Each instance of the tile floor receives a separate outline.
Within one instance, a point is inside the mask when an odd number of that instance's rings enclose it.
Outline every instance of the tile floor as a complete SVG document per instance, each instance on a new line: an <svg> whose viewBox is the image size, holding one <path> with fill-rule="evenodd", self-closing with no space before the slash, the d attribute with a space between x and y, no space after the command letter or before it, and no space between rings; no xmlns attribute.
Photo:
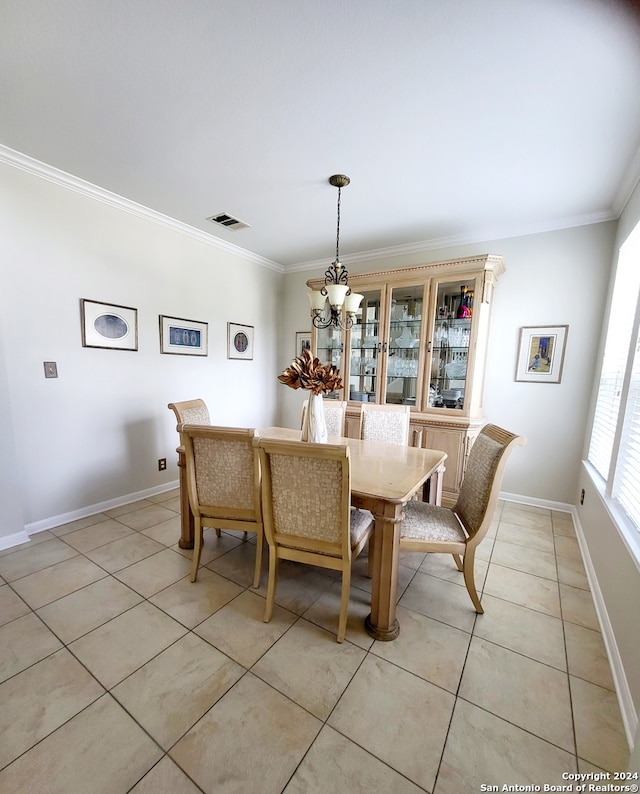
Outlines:
<svg viewBox="0 0 640 794"><path fill-rule="evenodd" d="M403 554L399 578L401 635L394 643L373 642L363 629L370 587L363 558L355 563L347 642L334 642L340 593L335 574L293 564L282 566L273 621L262 623L266 574L258 591L250 588L255 548L239 534L207 532L198 583L189 583L190 552L178 549L179 519L176 491L37 534L27 545L0 552L0 793L137 794L316 792L377 792L453 794L481 791L481 785L567 784L561 773L626 770L628 751L608 663L569 514L501 502L489 537L481 545L476 566L486 614L477 617L450 556Z"/></svg>

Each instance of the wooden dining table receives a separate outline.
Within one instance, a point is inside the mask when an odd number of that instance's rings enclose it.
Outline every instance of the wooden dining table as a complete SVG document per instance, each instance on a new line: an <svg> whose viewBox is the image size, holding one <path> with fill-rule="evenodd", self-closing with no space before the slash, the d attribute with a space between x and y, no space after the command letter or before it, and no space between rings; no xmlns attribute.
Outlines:
<svg viewBox="0 0 640 794"><path fill-rule="evenodd" d="M396 614L400 532L399 525L403 518L403 509L407 502L417 494L426 501L436 504L440 503L446 453L442 451L349 438L329 437L329 443L345 443L349 445L351 465L351 501L353 506L369 510L375 517L372 554L374 562L371 598L371 611L365 621L366 631L376 639L390 642L398 637L400 629ZM182 521L179 545L183 548L193 548L193 520L186 491L184 456L182 448L178 448L179 455ZM256 430L256 435L276 439L300 440L300 431L288 428L268 427Z"/></svg>

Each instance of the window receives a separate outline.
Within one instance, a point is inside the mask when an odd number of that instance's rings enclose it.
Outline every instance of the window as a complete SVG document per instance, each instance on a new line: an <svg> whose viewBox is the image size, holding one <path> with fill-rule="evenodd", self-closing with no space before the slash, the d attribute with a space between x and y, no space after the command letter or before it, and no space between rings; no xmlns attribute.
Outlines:
<svg viewBox="0 0 640 794"><path fill-rule="evenodd" d="M605 494L617 502L636 529L640 531L640 343L638 326L640 318L640 223L620 249L612 298L603 359L588 455L588 460L606 483Z"/></svg>

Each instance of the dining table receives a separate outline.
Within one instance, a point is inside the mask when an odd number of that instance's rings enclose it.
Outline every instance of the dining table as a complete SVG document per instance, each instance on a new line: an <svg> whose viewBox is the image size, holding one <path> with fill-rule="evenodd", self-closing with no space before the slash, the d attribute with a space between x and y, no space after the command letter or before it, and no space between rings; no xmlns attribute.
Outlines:
<svg viewBox="0 0 640 794"><path fill-rule="evenodd" d="M446 453L438 450L343 437L329 437L329 443L348 444L351 463L351 506L371 511L375 522L369 554L373 553L371 612L365 620L366 631L377 640L392 641L398 637L400 628L396 615L397 593L400 547L400 524L404 516L404 507L411 498L420 498L433 504L440 504ZM179 447L181 515L181 537L179 543L180 548L193 548L193 517L190 509L186 485L184 451ZM301 431L283 427L267 427L256 429L256 436L274 439L300 440Z"/></svg>

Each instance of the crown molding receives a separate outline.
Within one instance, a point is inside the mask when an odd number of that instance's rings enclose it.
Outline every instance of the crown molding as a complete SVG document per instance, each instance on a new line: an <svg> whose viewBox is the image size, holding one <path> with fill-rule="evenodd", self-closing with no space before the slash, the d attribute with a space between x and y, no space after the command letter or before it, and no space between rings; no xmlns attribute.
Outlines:
<svg viewBox="0 0 640 794"><path fill-rule="evenodd" d="M286 272L282 265L165 215L65 172L0 144L0 161L98 201L163 226L186 236L240 257L281 274Z"/></svg>
<svg viewBox="0 0 640 794"><path fill-rule="evenodd" d="M616 218L619 218L626 206L633 192L640 181L640 146L639 146L627 169L622 180L613 202L612 208L616 215Z"/></svg>
<svg viewBox="0 0 640 794"><path fill-rule="evenodd" d="M554 231L615 220L620 217L611 210L557 219L549 222L517 227L481 231L377 249L350 254L341 254L341 262L345 264L424 253L435 250L464 245L475 245L517 237ZM302 272L311 270L326 269L329 257L325 259L303 262L285 268L285 273Z"/></svg>

